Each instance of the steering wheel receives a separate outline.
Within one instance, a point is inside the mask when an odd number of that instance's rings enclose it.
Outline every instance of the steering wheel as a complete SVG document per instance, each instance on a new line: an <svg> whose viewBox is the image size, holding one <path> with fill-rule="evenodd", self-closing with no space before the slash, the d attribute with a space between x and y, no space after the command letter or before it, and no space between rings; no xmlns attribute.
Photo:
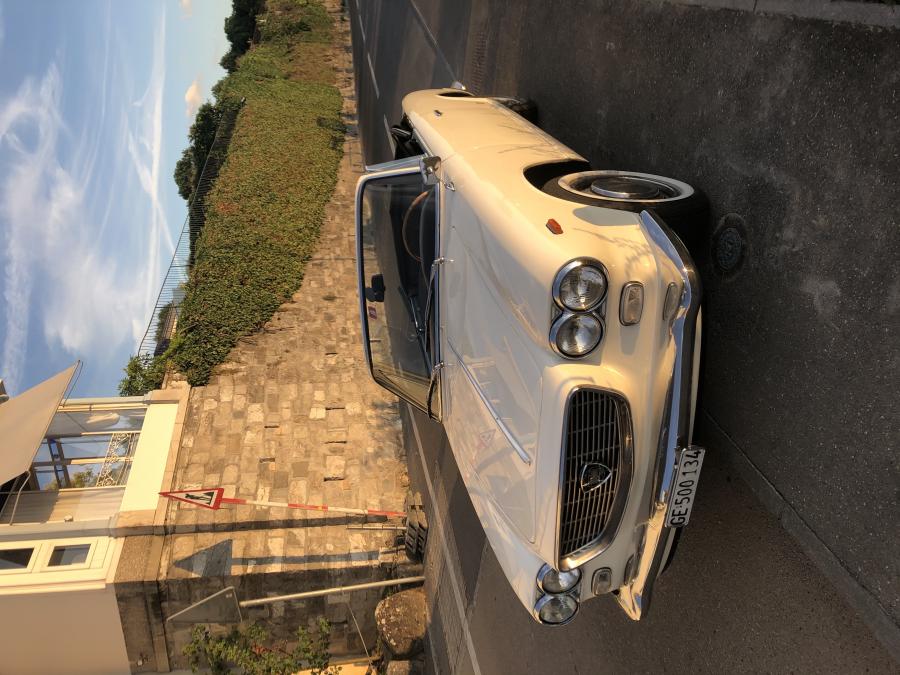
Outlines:
<svg viewBox="0 0 900 675"><path fill-rule="evenodd" d="M405 212L403 217L401 229L401 237L404 248L407 254L419 263L422 276L426 286L429 281L429 276L428 272L425 268L425 255L422 249L423 243L423 228L426 226L425 219L427 212L424 207L427 203L428 199L435 193L429 189L419 194L412 202ZM407 238L408 223L411 219L411 215L415 209L420 207L418 244L419 254L414 253Z"/></svg>
<svg viewBox="0 0 900 675"><path fill-rule="evenodd" d="M422 258L414 253L411 248L407 239L407 228L412 212L418 207L422 206L428 198L430 191L423 191L414 199L406 210L403 216L401 230L401 238L407 254L421 264ZM421 230L419 237L421 242ZM421 226L421 218L420 223Z"/></svg>

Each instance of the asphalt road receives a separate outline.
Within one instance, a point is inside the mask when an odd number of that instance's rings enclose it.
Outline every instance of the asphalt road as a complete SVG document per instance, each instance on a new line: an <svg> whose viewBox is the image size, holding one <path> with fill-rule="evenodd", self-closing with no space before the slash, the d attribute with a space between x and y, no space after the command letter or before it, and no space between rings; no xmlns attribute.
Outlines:
<svg viewBox="0 0 900 675"><path fill-rule="evenodd" d="M551 632L534 625L512 596L484 539L442 433L427 421L418 425L422 456L410 430L407 447L415 485L433 484L432 510L446 521L444 545L429 544L432 634L443 637L434 654L438 672L469 672L477 662L481 672L639 672L644 670L886 672L897 666L770 512L789 511L859 587L865 601L897 620L900 558L896 395L900 372L896 351L900 287L893 271L900 256L900 239L893 217L897 175L897 32L648 2L630 3L627 11L606 2L348 0L353 32L361 133L367 163L389 160L393 154L387 127L398 120L404 93L461 80L476 92L529 96L539 103L543 127L599 165L632 168L684 178L709 193L712 211L710 249L694 252L702 262L706 296L700 435L710 448L695 512L675 563L658 587L650 620L631 625L612 604L595 600L571 626ZM744 246L737 266L727 272L715 264L717 234L727 227L735 229ZM763 508L725 458L739 454L780 504Z"/></svg>
<svg viewBox="0 0 900 675"><path fill-rule="evenodd" d="M684 533L674 562L656 584L650 616L639 623L629 621L612 598L599 598L584 604L574 622L562 628L546 628L535 623L513 594L484 535L441 427L405 407L404 426L411 481L426 499L430 530L425 574L430 617L429 656L435 673L641 673L646 672L763 673L896 673L896 663L748 489L724 467L722 455L710 447L690 525Z"/></svg>

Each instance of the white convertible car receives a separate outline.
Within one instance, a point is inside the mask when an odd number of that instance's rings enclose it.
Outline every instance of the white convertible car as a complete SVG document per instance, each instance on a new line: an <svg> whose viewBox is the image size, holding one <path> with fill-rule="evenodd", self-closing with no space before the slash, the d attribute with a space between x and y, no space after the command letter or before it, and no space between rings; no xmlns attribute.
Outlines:
<svg viewBox="0 0 900 675"><path fill-rule="evenodd" d="M403 99L404 121L391 130L397 143L397 160L369 168L357 187L357 253L365 352L374 380L443 424L462 476L489 541L515 593L538 621L552 626L570 622L583 601L611 592L630 618L640 619L648 610L653 585L672 552L678 529L688 522L705 451L691 444L700 344L700 282L687 249L663 220L689 221L703 206L703 198L686 183L654 175L594 169L581 157L511 110L508 100L475 97L459 89L418 91Z"/></svg>

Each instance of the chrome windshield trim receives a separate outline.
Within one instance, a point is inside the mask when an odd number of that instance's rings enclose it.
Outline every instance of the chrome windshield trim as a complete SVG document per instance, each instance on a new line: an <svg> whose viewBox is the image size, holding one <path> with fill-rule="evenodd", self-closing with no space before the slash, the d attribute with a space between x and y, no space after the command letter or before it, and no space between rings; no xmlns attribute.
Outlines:
<svg viewBox="0 0 900 675"><path fill-rule="evenodd" d="M372 165L365 165L365 174L378 172L393 171L399 169L404 169L414 167L419 167L421 160L428 156L424 154L402 158Z"/></svg>
<svg viewBox="0 0 900 675"><path fill-rule="evenodd" d="M620 589L616 599L631 619L638 620L644 617L649 609L654 582L660 571L670 538L674 533L674 529L665 527L665 519L679 448L689 446L690 438L693 363L696 328L702 290L699 275L691 257L681 240L652 211L642 211L639 216L643 230L652 244L678 268L684 287L679 308L670 326L670 337L675 343L675 360L667 400L666 414L661 425L653 484L649 502L649 517L644 538L638 554L637 569L633 580Z"/></svg>
<svg viewBox="0 0 900 675"><path fill-rule="evenodd" d="M474 377L465 364L462 358L453 345L448 339L446 344L455 356L463 372L480 399L499 428L520 459L527 465L531 465L532 459L519 443L508 428L482 391Z"/></svg>

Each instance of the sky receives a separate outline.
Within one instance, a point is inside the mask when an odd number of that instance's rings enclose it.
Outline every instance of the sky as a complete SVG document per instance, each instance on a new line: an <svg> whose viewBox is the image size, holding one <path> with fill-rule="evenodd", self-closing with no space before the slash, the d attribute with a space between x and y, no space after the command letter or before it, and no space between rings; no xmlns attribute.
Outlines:
<svg viewBox="0 0 900 675"><path fill-rule="evenodd" d="M172 178L176 161L187 144L187 132L198 106L210 97L210 89L225 73L217 63L228 48L222 25L231 8L230 0L0 0L0 376L13 396L79 360L85 364L74 391L75 396L115 396L128 357L134 353L151 319L152 310L187 211Z"/></svg>

